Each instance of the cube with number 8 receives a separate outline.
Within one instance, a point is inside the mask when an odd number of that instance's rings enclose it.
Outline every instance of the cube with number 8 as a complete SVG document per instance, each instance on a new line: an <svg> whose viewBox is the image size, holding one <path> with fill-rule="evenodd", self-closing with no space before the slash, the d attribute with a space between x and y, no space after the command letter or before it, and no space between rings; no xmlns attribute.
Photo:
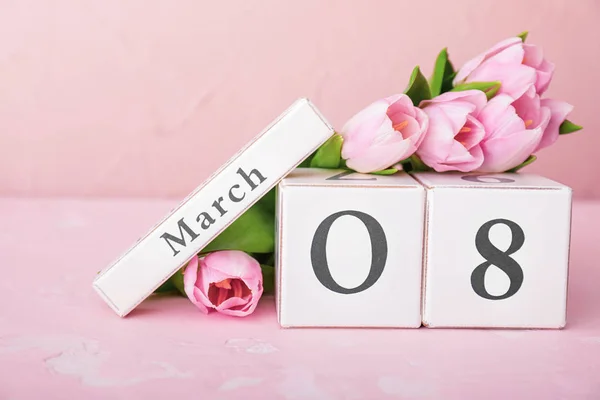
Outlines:
<svg viewBox="0 0 600 400"><path fill-rule="evenodd" d="M539 176L524 174L450 174L418 173L414 176L427 188L427 206L425 236L423 310L423 325L432 327L563 328L566 322L566 304L570 235L571 203L571 189L561 184Z"/></svg>
<svg viewBox="0 0 600 400"><path fill-rule="evenodd" d="M405 172L390 176L365 175L346 171L315 169L297 169L282 181L278 187L276 297L278 319L282 327L419 327L421 323L420 305L425 192L422 186Z"/></svg>

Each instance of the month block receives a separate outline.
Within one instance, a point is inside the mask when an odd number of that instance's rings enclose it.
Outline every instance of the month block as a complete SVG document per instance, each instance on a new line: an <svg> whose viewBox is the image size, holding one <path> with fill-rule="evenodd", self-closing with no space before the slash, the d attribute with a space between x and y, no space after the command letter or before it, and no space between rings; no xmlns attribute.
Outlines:
<svg viewBox="0 0 600 400"><path fill-rule="evenodd" d="M401 173L391 176L366 175L345 171L298 168L278 185L278 195L276 303L279 323L283 327L419 327L421 323L420 305L425 192L423 187L407 174Z"/></svg>
<svg viewBox="0 0 600 400"><path fill-rule="evenodd" d="M423 306L423 325L430 327L561 328L565 325L571 212L571 189L561 184L539 176L524 174L449 174L419 173L414 176L427 188L427 203L425 237Z"/></svg>
<svg viewBox="0 0 600 400"><path fill-rule="evenodd" d="M333 135L333 129L316 108L308 99L299 99L271 123L211 176L199 186L117 259L96 276L93 286L102 299L120 316L125 316L146 298L249 208L329 138ZM181 147L190 144L181 142Z"/></svg>

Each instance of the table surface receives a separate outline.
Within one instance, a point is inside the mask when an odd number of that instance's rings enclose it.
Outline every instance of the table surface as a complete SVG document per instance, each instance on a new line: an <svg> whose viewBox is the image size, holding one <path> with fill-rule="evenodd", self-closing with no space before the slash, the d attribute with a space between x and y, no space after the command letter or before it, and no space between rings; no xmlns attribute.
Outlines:
<svg viewBox="0 0 600 400"><path fill-rule="evenodd" d="M272 297L264 297L254 315L240 319L217 314L203 315L184 298L159 297L145 301L126 318L118 318L94 292L91 286L95 273L111 262L178 202L166 200L130 200L0 199L0 264L3 272L0 282L0 399L105 399L109 398L244 399L401 399L423 398L444 399L600 399L600 281L598 231L600 224L600 202L574 202L567 326L564 330L532 330L334 329L280 329L276 321Z"/></svg>

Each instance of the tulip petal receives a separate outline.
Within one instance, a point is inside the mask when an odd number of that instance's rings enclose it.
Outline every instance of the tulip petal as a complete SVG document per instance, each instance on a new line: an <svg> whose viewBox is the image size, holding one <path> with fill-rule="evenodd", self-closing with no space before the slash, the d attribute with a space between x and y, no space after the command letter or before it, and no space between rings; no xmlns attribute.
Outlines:
<svg viewBox="0 0 600 400"><path fill-rule="evenodd" d="M464 126L466 124L468 115L475 111L475 106L471 103L460 101L453 101L447 103L439 104L439 108L446 114L447 118L451 125L454 133L457 134Z"/></svg>
<svg viewBox="0 0 600 400"><path fill-rule="evenodd" d="M409 132L405 137L413 140L413 144L417 149L419 147L424 139L429 128L429 118L427 114L423 110L419 108L415 108L415 119L419 124L421 129L418 134L413 134Z"/></svg>
<svg viewBox="0 0 600 400"><path fill-rule="evenodd" d="M491 61L476 70L469 76L468 81L472 82L477 81L498 81L502 82L501 86L498 92L500 94L506 94L515 99L520 97L531 87L535 85L537 75L535 69L526 65L518 64L498 63L500 62Z"/></svg>
<svg viewBox="0 0 600 400"><path fill-rule="evenodd" d="M507 136L517 131L522 131L526 129L525 124L521 118L517 114L515 109L512 105L513 99L507 95L498 95L489 101L477 118L484 126L486 134L485 140Z"/></svg>
<svg viewBox="0 0 600 400"><path fill-rule="evenodd" d="M357 130L358 132L363 125L371 123L378 127L385 117L389 104L385 99L381 99L374 102L369 105L351 117L342 128L341 133L344 135L354 135Z"/></svg>
<svg viewBox="0 0 600 400"><path fill-rule="evenodd" d="M195 285L199 275L198 270L199 266L198 257L194 256L188 263L184 271L184 290L189 300L199 309L204 313L208 314L208 307L212 307L212 304L201 290Z"/></svg>
<svg viewBox="0 0 600 400"><path fill-rule="evenodd" d="M544 65L545 68L551 69L551 71L547 71L540 69L536 70L537 77L535 86L538 93L541 95L546 92L552 80L553 76L554 64L553 64L545 60ZM552 65L551 66L546 67L546 65Z"/></svg>
<svg viewBox="0 0 600 400"><path fill-rule="evenodd" d="M463 126L469 130L466 132L459 131L459 133L454 137L455 141L459 142L468 150L479 144L485 136L485 130L483 126L480 121L469 115L467 118L467 123Z"/></svg>
<svg viewBox="0 0 600 400"><path fill-rule="evenodd" d="M380 140L380 136L390 133L394 124L389 116L393 116L397 122L402 122L400 113L415 117L416 114L415 109L409 97L404 94L397 94L377 101L373 103L361 111L345 124L340 134L344 139L341 155L343 159L349 159L359 157L365 149L373 145L373 141Z"/></svg>
<svg viewBox="0 0 600 400"><path fill-rule="evenodd" d="M514 64L521 64L525 55L525 51L522 44L510 46L502 50L495 55L488 61L493 62L491 61L505 64L507 63Z"/></svg>
<svg viewBox="0 0 600 400"><path fill-rule="evenodd" d="M485 156L484 161L478 171L489 173L498 173L507 171L517 166L522 163L534 152L540 141L543 133L542 129L538 127L537 129L517 131L507 136L496 137L482 142L481 146Z"/></svg>
<svg viewBox="0 0 600 400"><path fill-rule="evenodd" d="M549 123L550 117L550 113L548 107L541 107L540 97L536 93L533 87L531 89L518 99L511 104L515 109L518 116L525 122L525 126L529 129L533 129L539 127L544 131Z"/></svg>
<svg viewBox="0 0 600 400"><path fill-rule="evenodd" d="M453 145L454 139L456 132L453 130L452 125L447 116L436 104L423 109L429 118L429 128L420 146L416 152L418 156L424 163L438 172L442 172L446 170L447 166L438 164L439 162L445 160L450 152Z"/></svg>
<svg viewBox="0 0 600 400"><path fill-rule="evenodd" d="M543 138L542 138L536 151L549 146L555 143L559 136L559 130L560 126L567 118L574 108L571 104L563 101L551 99L541 99L541 106L550 110L550 118L547 126L544 132Z"/></svg>
<svg viewBox="0 0 600 400"><path fill-rule="evenodd" d="M255 290L257 288L262 276L261 272L260 265L256 260L244 252L233 250L225 250L211 253L204 258L201 262L207 266L205 278L208 284L220 281L229 278L237 278L242 279L251 290ZM209 290L207 285L206 290Z"/></svg>
<svg viewBox="0 0 600 400"><path fill-rule="evenodd" d="M423 111L429 116L429 128L417 153L423 162L438 172L457 171L468 172L480 166L483 160L481 150L478 145L485 135L484 127L477 119L475 115L484 108L487 101L486 95L482 91L476 90L467 90L459 92L447 92L429 101L422 103Z"/></svg>
<svg viewBox="0 0 600 400"><path fill-rule="evenodd" d="M217 311L220 311L228 309L234 307L244 306L248 303L251 296L249 296L246 299L238 297L231 297L227 299L220 304L216 307Z"/></svg>
<svg viewBox="0 0 600 400"><path fill-rule="evenodd" d="M528 44L523 44L524 53L524 57L522 61L523 64L530 66L537 69L542 63L544 59L542 50L539 46Z"/></svg>
<svg viewBox="0 0 600 400"><path fill-rule="evenodd" d="M210 309L214 308L214 305L210 301L199 288L195 287L193 290L193 298L188 297L191 301L199 310L205 314L208 314Z"/></svg>
<svg viewBox="0 0 600 400"><path fill-rule="evenodd" d="M399 114L404 114L412 117L416 117L415 109L418 110L414 106L411 99L405 94L391 96L385 99L388 102L389 106L387 110L387 115L395 124L396 122L395 116Z"/></svg>
<svg viewBox="0 0 600 400"><path fill-rule="evenodd" d="M225 315L226 315L238 317L244 317L249 315L253 313L256 307L256 303L248 303L246 307L242 309L238 310L232 309L225 309L218 312Z"/></svg>
<svg viewBox="0 0 600 400"><path fill-rule="evenodd" d="M455 78L454 83L456 84L464 80L478 67L486 60L494 56L503 50L509 47L517 45L522 44L521 38L517 37L511 37L500 42L495 45L486 51L480 54L464 64L462 68L458 72Z"/></svg>
<svg viewBox="0 0 600 400"><path fill-rule="evenodd" d="M444 164L452 165L453 164L458 164L468 162L472 162L473 158L467 149L460 143L456 141L453 141L451 150L448 156L444 161Z"/></svg>
<svg viewBox="0 0 600 400"><path fill-rule="evenodd" d="M352 169L358 172L365 173L373 172L385 169L409 157L415 152L416 148L410 139L402 139L400 133L395 132L400 140L396 141L389 141L365 148L361 155L347 160L347 166Z"/></svg>
<svg viewBox="0 0 600 400"><path fill-rule="evenodd" d="M206 261L207 256L199 260L199 267L198 278L196 282L196 287L199 287L203 292L207 294L211 284L219 282L228 279L238 278L237 276L226 273L215 268L212 266L215 264L212 260ZM216 254L221 252L209 253L212 254Z"/></svg>
<svg viewBox="0 0 600 400"><path fill-rule="evenodd" d="M552 115L551 110L547 107L541 107L540 110L540 124L537 126L545 133L546 130L550 122ZM543 136L540 141L543 140Z"/></svg>
<svg viewBox="0 0 600 400"><path fill-rule="evenodd" d="M412 104L412 100L406 94L397 94L373 103L366 109L360 112L347 123L340 134L345 138L342 145L341 155L347 166L363 173L379 171L407 158L413 154L417 146L422 140L428 125L428 119L426 114Z"/></svg>
<svg viewBox="0 0 600 400"><path fill-rule="evenodd" d="M374 138L382 125L388 120L387 111L389 106L388 99L377 100L353 116L343 127L339 134L344 138L344 145L342 149L342 158L347 159L355 156L361 152L363 148L367 147Z"/></svg>
<svg viewBox="0 0 600 400"><path fill-rule="evenodd" d="M470 130L467 132L460 132L455 136L455 140L449 157L445 160L444 164L448 164L449 170L457 170L463 172L470 172L480 167L483 161L483 153L479 145L485 134L483 126L478 120L471 116L468 116L466 125L464 126Z"/></svg>
<svg viewBox="0 0 600 400"><path fill-rule="evenodd" d="M464 90L466 91L448 92L444 93L437 97L427 101L422 102L420 106L424 108L425 107L430 104L443 103L453 102L458 100L462 101L467 102L475 106L473 113L476 116L483 108L487 102L486 94L479 90Z"/></svg>
<svg viewBox="0 0 600 400"><path fill-rule="evenodd" d="M471 157L471 161L462 163L456 169L461 172L471 172L477 170L482 164L484 160L484 154L482 150L480 144L474 146L469 150Z"/></svg>
<svg viewBox="0 0 600 400"><path fill-rule="evenodd" d="M403 122L406 126L402 128L399 132L402 138L407 139L415 137L415 139L421 134L423 130L418 121L413 117L407 115L403 115ZM383 141L381 140L373 143L381 142Z"/></svg>
<svg viewBox="0 0 600 400"><path fill-rule="evenodd" d="M245 304L241 303L237 305L233 305L227 308L219 309L218 312L227 315L239 317L243 317L253 313L257 306L260 298L263 292L262 286L257 292L253 293L250 299L245 300ZM233 304L234 302L230 303Z"/></svg>
<svg viewBox="0 0 600 400"><path fill-rule="evenodd" d="M535 85L537 93L541 95L546 91L552 79L555 68L554 64L544 59L542 50L539 46L531 45L524 45L525 55L524 54L523 64L532 67L536 69L537 76Z"/></svg>
<svg viewBox="0 0 600 400"><path fill-rule="evenodd" d="M450 156L443 164L445 167L440 166L440 172L451 171L470 172L475 170L482 165L484 158L483 152L479 144L473 147L467 152L460 149L461 145L455 141L455 146L457 146L456 154L461 154L458 156Z"/></svg>
<svg viewBox="0 0 600 400"><path fill-rule="evenodd" d="M429 122L427 114L421 109L413 106L411 101L410 106L412 109L408 111L410 112L404 113L397 109L396 109L394 114L388 113L392 127L395 131L394 126L405 124L404 128L400 129L401 137L413 141L414 146L418 147L421 143L427 131ZM379 132L377 140L373 142L374 144L379 143L385 140L386 136L383 132ZM382 126L382 130L389 126L386 121Z"/></svg>

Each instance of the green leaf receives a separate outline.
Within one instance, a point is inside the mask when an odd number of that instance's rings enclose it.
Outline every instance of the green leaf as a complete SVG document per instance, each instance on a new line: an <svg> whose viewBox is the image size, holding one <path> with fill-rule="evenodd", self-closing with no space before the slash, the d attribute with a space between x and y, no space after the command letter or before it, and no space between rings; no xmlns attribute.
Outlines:
<svg viewBox="0 0 600 400"><path fill-rule="evenodd" d="M483 91L486 95L488 100L492 98L496 95L499 90L501 86L501 81L493 81L491 82L472 82L460 84L453 88L452 91L454 92L470 90L478 90Z"/></svg>
<svg viewBox="0 0 600 400"><path fill-rule="evenodd" d="M255 253L251 254L250 255L254 258L261 264L270 265L274 265L274 253L263 253L261 254Z"/></svg>
<svg viewBox="0 0 600 400"><path fill-rule="evenodd" d="M338 168L338 169L347 170L351 170L347 165L346 160L342 159L341 158L340 164Z"/></svg>
<svg viewBox="0 0 600 400"><path fill-rule="evenodd" d="M263 294L273 294L275 286L275 270L274 266L261 264L261 268L263 279Z"/></svg>
<svg viewBox="0 0 600 400"><path fill-rule="evenodd" d="M315 168L320 168L335 169L339 167L341 156L341 151L343 139L339 134L335 134L322 145L319 148L310 162L310 167Z"/></svg>
<svg viewBox="0 0 600 400"><path fill-rule="evenodd" d="M308 168L310 167L310 163L312 159L312 158L316 152L312 154L299 164L298 168Z"/></svg>
<svg viewBox="0 0 600 400"><path fill-rule="evenodd" d="M157 289L156 289L155 293L168 293L172 292L177 291L177 289L174 285L172 280L170 279L169 279L164 283Z"/></svg>
<svg viewBox="0 0 600 400"><path fill-rule="evenodd" d="M447 50L445 47L439 54L436 60L433 74L430 80L431 97L435 97L442 93L452 90L452 82L456 74L453 66L449 60Z"/></svg>
<svg viewBox="0 0 600 400"><path fill-rule="evenodd" d="M523 168L524 167L534 162L537 158L535 155L530 155L524 162L517 166L505 172L516 172Z"/></svg>
<svg viewBox="0 0 600 400"><path fill-rule="evenodd" d="M250 253L269 253L274 251L274 230L275 224L274 211L270 211L267 205L258 202L244 213L218 236L205 247L202 249L202 253L206 253L219 250L238 250Z"/></svg>
<svg viewBox="0 0 600 400"><path fill-rule="evenodd" d="M157 293L173 293L182 295L186 296L184 288L183 279L183 272L186 268L184 267L179 270L164 283L154 292Z"/></svg>
<svg viewBox="0 0 600 400"><path fill-rule="evenodd" d="M575 124L568 120L566 120L560 125L559 130L559 134L563 135L566 134L572 133L580 130L584 128L583 127Z"/></svg>
<svg viewBox="0 0 600 400"><path fill-rule="evenodd" d="M375 175L384 175L382 176L388 175L392 175L398 172L399 170L395 168L389 168L389 169L373 172L369 173Z"/></svg>
<svg viewBox="0 0 600 400"><path fill-rule="evenodd" d="M417 106L419 105L421 101L431 99L431 90L428 83L426 79L421 72L419 66L416 66L412 72L409 83L404 93L408 95L411 99L414 105Z"/></svg>
<svg viewBox="0 0 600 400"><path fill-rule="evenodd" d="M403 170L407 172L420 172L431 171L431 168L424 163L415 153L410 157L400 162L403 166Z"/></svg>
<svg viewBox="0 0 600 400"><path fill-rule="evenodd" d="M259 207L263 208L265 212L270 213L274 215L275 214L277 197L277 186L274 187L258 201Z"/></svg>
<svg viewBox="0 0 600 400"><path fill-rule="evenodd" d="M187 297L187 296L184 289L184 276L183 274L185 270L186 265L175 273L169 280L176 289L180 294Z"/></svg>
<svg viewBox="0 0 600 400"><path fill-rule="evenodd" d="M521 38L523 42L525 42L528 36L529 31L525 31L516 36L520 38Z"/></svg>

